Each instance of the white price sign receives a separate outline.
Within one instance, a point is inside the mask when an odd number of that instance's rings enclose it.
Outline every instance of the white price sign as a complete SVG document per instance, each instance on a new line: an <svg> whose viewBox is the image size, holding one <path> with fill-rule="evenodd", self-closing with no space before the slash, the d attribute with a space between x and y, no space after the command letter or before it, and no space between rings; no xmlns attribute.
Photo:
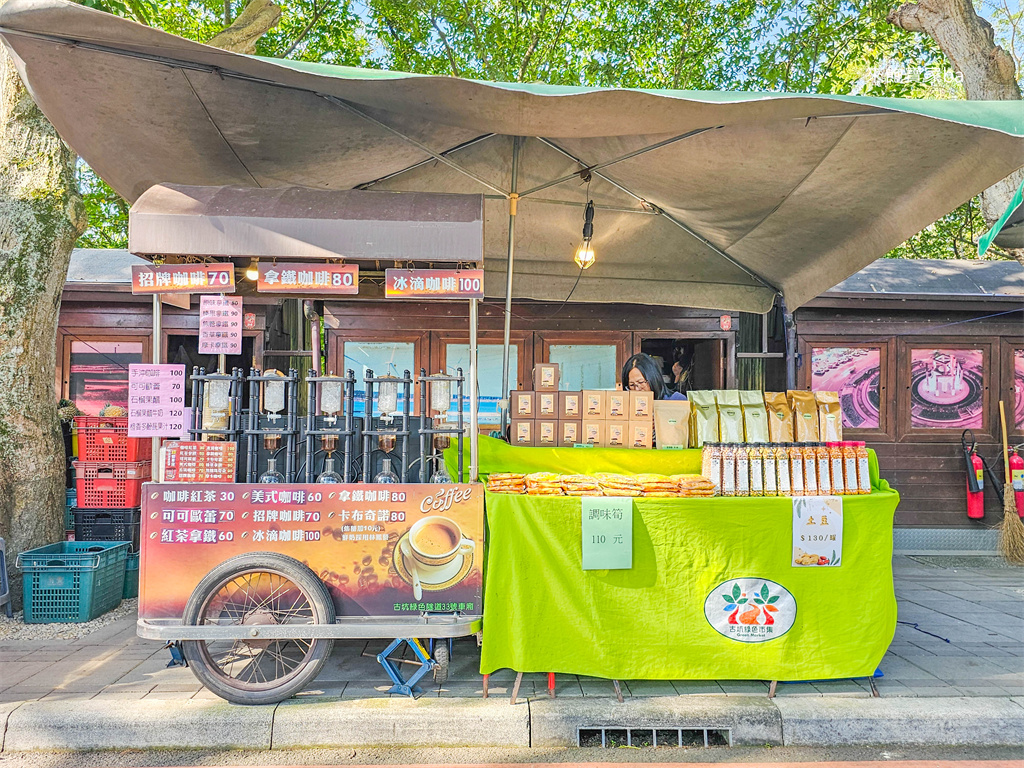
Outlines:
<svg viewBox="0 0 1024 768"><path fill-rule="evenodd" d="M793 517L793 544L792 563L793 567L816 566L840 566L842 556L843 508L842 498L837 496L818 496L814 497L792 497Z"/></svg>

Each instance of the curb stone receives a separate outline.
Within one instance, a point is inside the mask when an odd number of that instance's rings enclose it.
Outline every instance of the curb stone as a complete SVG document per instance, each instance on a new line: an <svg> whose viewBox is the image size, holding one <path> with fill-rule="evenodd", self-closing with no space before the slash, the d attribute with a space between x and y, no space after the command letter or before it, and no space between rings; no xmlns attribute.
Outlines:
<svg viewBox="0 0 1024 768"><path fill-rule="evenodd" d="M1024 708L1005 698L962 697L940 698L896 698L860 699L824 697L815 699L777 698L775 702L782 716L785 746L857 746L862 745L927 746L1014 746L1020 744L1024 730Z"/></svg>
<svg viewBox="0 0 1024 768"><path fill-rule="evenodd" d="M11 702L7 703L0 703L0 753L4 750L5 737L8 729L8 723L10 715L24 703L21 702Z"/></svg>
<svg viewBox="0 0 1024 768"><path fill-rule="evenodd" d="M24 703L8 717L4 751L65 749L70 750L173 747L270 749L275 707L241 707L218 701L196 700L178 701L142 700L121 702L122 701L43 701Z"/></svg>
<svg viewBox="0 0 1024 768"><path fill-rule="evenodd" d="M635 728L731 729L732 745L779 746L783 745L783 719L772 701L763 696L689 696L680 698L665 697L630 699L621 704L612 699L563 698L554 700L539 698L530 701L532 747L566 747L577 746L577 729L590 727Z"/></svg>
<svg viewBox="0 0 1024 768"><path fill-rule="evenodd" d="M366 747L530 747L530 712L527 706L512 706L504 699L435 699L377 698L323 702L286 701L278 706L273 725L273 749L361 746Z"/></svg>

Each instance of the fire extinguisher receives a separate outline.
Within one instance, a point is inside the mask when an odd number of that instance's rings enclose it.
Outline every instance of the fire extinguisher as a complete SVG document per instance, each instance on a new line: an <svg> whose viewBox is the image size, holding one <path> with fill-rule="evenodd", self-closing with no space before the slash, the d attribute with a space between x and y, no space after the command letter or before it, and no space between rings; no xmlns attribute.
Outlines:
<svg viewBox="0 0 1024 768"><path fill-rule="evenodd" d="M1024 444L1009 448L1009 464L1011 475L1011 480L1014 492L1016 509L1020 517L1024 518L1024 459L1017 451L1024 446Z"/></svg>
<svg viewBox="0 0 1024 768"><path fill-rule="evenodd" d="M970 430L966 430L962 433L961 440L962 448L967 468L967 516L972 519L980 519L984 517L984 460L976 453L976 442L973 434ZM970 434L970 445L968 445L967 438Z"/></svg>

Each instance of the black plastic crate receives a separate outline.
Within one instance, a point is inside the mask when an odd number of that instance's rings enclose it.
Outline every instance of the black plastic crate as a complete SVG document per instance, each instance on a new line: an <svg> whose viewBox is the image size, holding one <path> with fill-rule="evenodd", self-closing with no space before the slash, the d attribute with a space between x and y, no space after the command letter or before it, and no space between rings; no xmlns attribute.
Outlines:
<svg viewBox="0 0 1024 768"><path fill-rule="evenodd" d="M122 541L131 543L130 553L139 552L140 540L141 508L99 509L90 509L72 508L72 514L76 541Z"/></svg>

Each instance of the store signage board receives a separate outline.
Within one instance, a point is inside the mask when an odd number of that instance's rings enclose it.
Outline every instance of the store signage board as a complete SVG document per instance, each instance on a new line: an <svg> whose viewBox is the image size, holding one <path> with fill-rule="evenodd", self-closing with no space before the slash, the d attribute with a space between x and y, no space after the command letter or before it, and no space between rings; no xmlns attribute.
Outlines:
<svg viewBox="0 0 1024 768"><path fill-rule="evenodd" d="M484 270L480 269L456 270L427 269L423 270L396 269L386 269L385 298L413 299L483 299Z"/></svg>
<svg viewBox="0 0 1024 768"><path fill-rule="evenodd" d="M200 300L200 316L198 350L201 355L214 354L241 355L243 315L241 297L233 297L213 295L203 295Z"/></svg>
<svg viewBox="0 0 1024 768"><path fill-rule="evenodd" d="M132 294L139 295L178 293L233 293L235 289L234 265L230 263L209 263L203 264L147 265L132 265Z"/></svg>
<svg viewBox="0 0 1024 768"><path fill-rule="evenodd" d="M843 511L842 498L837 496L815 496L792 498L793 518L793 544L792 567L817 566L840 566L842 557Z"/></svg>
<svg viewBox="0 0 1024 768"><path fill-rule="evenodd" d="M633 502L631 497L582 497L582 570L632 569L632 528Z"/></svg>
<svg viewBox="0 0 1024 768"><path fill-rule="evenodd" d="M205 442L184 440L165 443L163 457L163 482L194 482L229 483L234 482L237 456L237 447L235 442Z"/></svg>
<svg viewBox="0 0 1024 768"><path fill-rule="evenodd" d="M186 428L184 399L185 387L185 366L180 364L129 364L128 437L179 437Z"/></svg>
<svg viewBox="0 0 1024 768"><path fill-rule="evenodd" d="M354 264L313 264L291 263L271 263L259 262L258 269L257 291L276 293L310 293L340 295L357 295L359 288L359 266Z"/></svg>

